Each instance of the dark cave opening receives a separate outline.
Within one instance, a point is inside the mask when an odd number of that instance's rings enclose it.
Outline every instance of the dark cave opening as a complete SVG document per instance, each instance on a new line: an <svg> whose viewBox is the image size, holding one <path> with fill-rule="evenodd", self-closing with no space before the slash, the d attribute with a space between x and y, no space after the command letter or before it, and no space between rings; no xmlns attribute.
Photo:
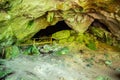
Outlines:
<svg viewBox="0 0 120 80"><path fill-rule="evenodd" d="M109 38L114 36L112 35L111 32L106 24L103 23L98 20L95 19L94 21L90 26L87 31L89 33L95 37L96 37L97 40L105 43L109 40L108 39L106 36L105 32L108 34L106 35L110 37Z"/></svg>
<svg viewBox="0 0 120 80"><path fill-rule="evenodd" d="M32 38L36 38L45 37L50 37L53 33L63 30L71 30L73 29L69 27L65 22L66 21L60 21L58 22L54 25L46 27L48 28L42 29L33 36ZM91 31L91 27L96 27L100 28L100 27L109 32L110 32L110 31L106 25L102 23L97 20L95 20L91 25L87 31L89 33L93 34Z"/></svg>
<svg viewBox="0 0 120 80"><path fill-rule="evenodd" d="M63 30L71 30L71 28L63 21L59 21L59 22L52 26L49 26L45 29L40 30L40 31L33 36L33 38L37 38L45 36L49 36L56 32Z"/></svg>
<svg viewBox="0 0 120 80"><path fill-rule="evenodd" d="M96 27L100 28L100 27L109 32L110 32L110 31L107 26L103 23L96 19L95 19L93 23L92 22L91 27ZM89 26L89 28L88 31L90 28Z"/></svg>

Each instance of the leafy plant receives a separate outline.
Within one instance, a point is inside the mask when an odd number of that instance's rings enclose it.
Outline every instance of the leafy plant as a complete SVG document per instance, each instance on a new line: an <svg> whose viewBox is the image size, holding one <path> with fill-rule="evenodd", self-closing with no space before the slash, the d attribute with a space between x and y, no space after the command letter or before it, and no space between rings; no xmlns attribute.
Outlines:
<svg viewBox="0 0 120 80"><path fill-rule="evenodd" d="M69 48L68 47L64 47L59 50L54 53L58 55L68 54L69 52Z"/></svg>
<svg viewBox="0 0 120 80"><path fill-rule="evenodd" d="M48 12L47 19L48 22L52 22L55 14L53 13L55 12Z"/></svg>
<svg viewBox="0 0 120 80"><path fill-rule="evenodd" d="M36 45L32 45L28 47L23 53L24 54L31 55L36 54L40 54L40 51L39 53L38 49Z"/></svg>
<svg viewBox="0 0 120 80"><path fill-rule="evenodd" d="M99 76L95 79L98 80L112 80L112 79L106 76Z"/></svg>
<svg viewBox="0 0 120 80"><path fill-rule="evenodd" d="M14 46L16 45L8 47L5 49L6 53L6 58L9 59L14 58L20 54L20 50L19 50L18 46Z"/></svg>
<svg viewBox="0 0 120 80"><path fill-rule="evenodd" d="M6 76L11 73L12 73L12 71L8 69L6 70L4 70L4 69L0 67L0 78L2 78Z"/></svg>
<svg viewBox="0 0 120 80"><path fill-rule="evenodd" d="M95 42L91 41L87 44L86 45L87 47L93 50L96 50L97 49L96 46Z"/></svg>

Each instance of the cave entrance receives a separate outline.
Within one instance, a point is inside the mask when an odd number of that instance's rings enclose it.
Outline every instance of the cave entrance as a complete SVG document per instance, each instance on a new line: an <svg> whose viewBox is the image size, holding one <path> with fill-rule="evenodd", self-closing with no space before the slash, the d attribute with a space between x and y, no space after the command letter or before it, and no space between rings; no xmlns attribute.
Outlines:
<svg viewBox="0 0 120 80"><path fill-rule="evenodd" d="M91 27L88 28L94 27L96 27L100 28L100 27L109 32L110 32L110 31L107 26L108 25L106 25L98 20L95 19L93 23L92 22ZM89 30L90 29L88 29L88 30Z"/></svg>
<svg viewBox="0 0 120 80"><path fill-rule="evenodd" d="M45 29L40 30L40 31L33 36L33 38L38 38L46 36L50 36L54 33L62 30L71 30L71 28L63 21L59 21L59 22L52 26L49 26Z"/></svg>

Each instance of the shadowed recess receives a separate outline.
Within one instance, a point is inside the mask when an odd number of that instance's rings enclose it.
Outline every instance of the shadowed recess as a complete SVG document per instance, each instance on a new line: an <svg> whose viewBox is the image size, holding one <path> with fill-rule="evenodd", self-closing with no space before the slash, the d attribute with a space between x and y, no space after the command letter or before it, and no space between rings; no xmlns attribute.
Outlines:
<svg viewBox="0 0 120 80"><path fill-rule="evenodd" d="M45 29L40 30L40 31L33 36L33 38L36 38L45 36L49 36L56 32L63 30L71 30L71 28L63 21L59 21L56 25L50 26L49 26Z"/></svg>

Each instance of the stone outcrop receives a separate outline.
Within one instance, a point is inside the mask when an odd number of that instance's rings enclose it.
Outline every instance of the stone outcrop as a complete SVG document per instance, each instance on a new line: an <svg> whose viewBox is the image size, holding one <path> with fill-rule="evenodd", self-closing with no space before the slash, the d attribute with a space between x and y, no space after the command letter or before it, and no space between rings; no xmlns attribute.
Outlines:
<svg viewBox="0 0 120 80"><path fill-rule="evenodd" d="M70 27L77 32L84 33L89 27L95 19L99 20L100 22L106 25L113 35L117 37L118 38L120 38L120 10L119 0L0 0L0 44L1 46L10 45L17 42L22 42L29 39L35 35L36 33L42 29L45 29L47 26L54 25L58 22L64 20L69 27Z"/></svg>

